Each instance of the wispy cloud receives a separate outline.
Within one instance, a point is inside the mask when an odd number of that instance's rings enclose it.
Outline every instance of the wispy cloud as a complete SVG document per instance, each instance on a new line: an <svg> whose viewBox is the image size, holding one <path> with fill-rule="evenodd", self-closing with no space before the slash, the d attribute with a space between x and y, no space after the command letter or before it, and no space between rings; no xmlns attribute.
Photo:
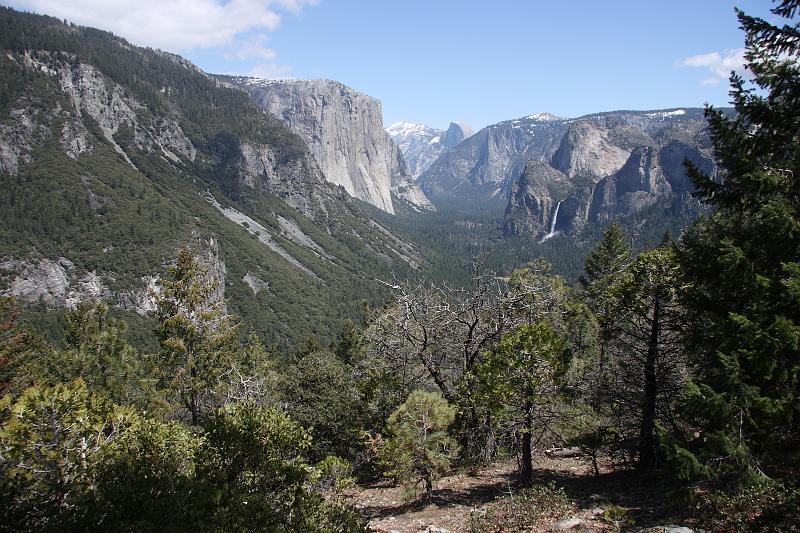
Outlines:
<svg viewBox="0 0 800 533"><path fill-rule="evenodd" d="M253 31L272 31L280 24L282 11L299 12L304 6L317 4L316 0L82 0L7 0L7 4L16 8L50 15L77 23L109 30L139 45L155 47L174 52L180 52L198 48L209 48L232 44L242 34ZM270 53L268 48L250 50L262 58Z"/></svg>
<svg viewBox="0 0 800 533"><path fill-rule="evenodd" d="M711 76L700 82L705 85L717 84L728 79L732 70L740 74L745 72L745 60L743 47L737 49L726 50L722 53L718 52L713 52L687 57L682 59L677 62L677 66L682 67L687 67L704 68L708 70Z"/></svg>
<svg viewBox="0 0 800 533"><path fill-rule="evenodd" d="M19 9L50 15L83 25L101 28L112 32L138 45L158 48L177 53L184 53L194 50L209 49L209 53L223 59L241 74L267 78L281 78L289 76L292 66L276 64L278 53L266 45L270 33L280 25L282 14L300 12L304 7L316 5L319 0L6 0L7 4Z"/></svg>
<svg viewBox="0 0 800 533"><path fill-rule="evenodd" d="M278 54L273 50L263 45L269 37L265 34L259 34L251 39L245 41L241 45L235 55L238 59L243 60L254 58L271 62L275 60Z"/></svg>

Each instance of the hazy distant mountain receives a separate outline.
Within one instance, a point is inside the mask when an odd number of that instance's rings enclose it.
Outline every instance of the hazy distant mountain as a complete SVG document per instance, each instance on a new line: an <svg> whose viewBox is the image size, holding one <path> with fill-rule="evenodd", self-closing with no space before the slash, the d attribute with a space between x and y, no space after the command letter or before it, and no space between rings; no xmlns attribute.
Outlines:
<svg viewBox="0 0 800 533"><path fill-rule="evenodd" d="M389 126L386 130L392 138L399 146L408 167L410 175L414 179L418 178L441 154L444 150L454 147L466 138L473 134L472 128L462 122L451 122L447 130L435 129L425 125L408 122L399 122Z"/></svg>
<svg viewBox="0 0 800 533"><path fill-rule="evenodd" d="M445 152L419 177L418 182L435 203L435 198L480 200L501 199L509 192L511 182L520 175L528 159L548 159L556 150L561 137L566 129L563 119L546 114L539 114L516 120L503 122L482 129Z"/></svg>
<svg viewBox="0 0 800 533"><path fill-rule="evenodd" d="M451 122L447 130L443 134L441 138L441 144L446 148L452 148L474 133L471 127L461 122Z"/></svg>

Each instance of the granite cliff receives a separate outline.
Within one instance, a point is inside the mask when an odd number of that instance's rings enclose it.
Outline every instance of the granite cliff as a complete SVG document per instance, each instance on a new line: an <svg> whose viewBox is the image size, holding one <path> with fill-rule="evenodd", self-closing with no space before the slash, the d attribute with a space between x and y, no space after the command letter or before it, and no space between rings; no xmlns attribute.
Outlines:
<svg viewBox="0 0 800 533"><path fill-rule="evenodd" d="M427 200L411 181L401 152L384 129L381 102L337 82L328 80L267 80L239 77L220 77L225 82L245 90L261 108L281 119L291 130L303 139L319 164L323 174L328 181L343 188L349 194L390 213L394 213L393 194L420 208L430 207Z"/></svg>
<svg viewBox="0 0 800 533"><path fill-rule="evenodd" d="M690 195L693 188L684 165L684 160L689 160L707 173L713 170L712 153L701 110L680 110L607 113L564 122L565 130L553 155L527 161L521 174L512 181L503 230L506 235L530 234L546 240L559 232L581 230L588 224L604 222L614 218L627 216L659 204L668 210L697 202Z"/></svg>

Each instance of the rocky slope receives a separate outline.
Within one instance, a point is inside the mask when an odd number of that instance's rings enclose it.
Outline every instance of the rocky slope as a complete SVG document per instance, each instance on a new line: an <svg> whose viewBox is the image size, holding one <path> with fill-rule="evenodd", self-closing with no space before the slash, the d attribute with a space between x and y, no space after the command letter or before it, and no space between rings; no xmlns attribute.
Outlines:
<svg viewBox="0 0 800 533"><path fill-rule="evenodd" d="M145 315L152 307L148 292L180 246L190 245L219 282L234 312L270 343L289 344L308 337L331 338L345 318L358 316L362 297L377 304L385 297L375 277L406 276L422 263L417 250L372 221L341 188L331 185L301 138L289 130L282 121L260 109L242 91L226 87L177 56L135 47L109 33L64 24L56 19L0 9L0 183L0 292L49 308L99 299ZM386 150L381 160L388 181L392 166L403 164L398 150ZM379 120L376 132L386 138Z"/></svg>
<svg viewBox="0 0 800 533"><path fill-rule="evenodd" d="M628 216L654 206L660 206L669 211L695 202L690 195L692 185L683 163L686 158L708 173L713 170L712 154L701 109L680 109L667 111L606 113L558 123L564 128L557 146L528 161L519 177L512 180L503 229L506 235L532 235L545 240L562 231L578 231L593 223L602 223L613 218Z"/></svg>
<svg viewBox="0 0 800 533"><path fill-rule="evenodd" d="M447 130L435 129L425 125L406 122L398 122L385 129L399 147L408 166L409 173L414 180L430 167L433 162L446 150L455 146L474 133L471 127L461 122L451 122Z"/></svg>
<svg viewBox="0 0 800 533"><path fill-rule="evenodd" d="M244 89L261 108L278 117L306 142L328 181L342 187L352 196L368 202L389 213L393 213L392 191L399 192L407 202L419 202L418 207L426 207L427 201L420 191L412 191L414 185L409 181L403 157L383 128L381 105L379 101L356 91L340 83L328 80L267 80L237 77L220 77L226 82Z"/></svg>
<svg viewBox="0 0 800 533"><path fill-rule="evenodd" d="M517 120L503 122L482 129L453 148L443 153L418 179L419 184L432 200L439 198L472 202L503 198L510 190L512 181L519 176L528 160L549 160L558 148L560 140L567 128L564 120L544 113Z"/></svg>

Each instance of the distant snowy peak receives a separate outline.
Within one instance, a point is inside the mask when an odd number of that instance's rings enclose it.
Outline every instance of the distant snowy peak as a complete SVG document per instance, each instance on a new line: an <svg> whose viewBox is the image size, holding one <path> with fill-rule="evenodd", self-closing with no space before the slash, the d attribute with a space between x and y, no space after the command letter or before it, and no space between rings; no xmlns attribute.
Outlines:
<svg viewBox="0 0 800 533"><path fill-rule="evenodd" d="M426 125L415 123L402 121L393 124L386 128L387 133L397 141L408 138L413 136L426 137L432 138L440 134L442 130L437 130Z"/></svg>
<svg viewBox="0 0 800 533"><path fill-rule="evenodd" d="M527 116L526 119L535 121L544 122L548 122L565 120L564 118L545 112L541 112L531 115Z"/></svg>
<svg viewBox="0 0 800 533"><path fill-rule="evenodd" d="M673 110L661 111L646 113L646 116L653 118L664 118L681 116L686 114L686 110L682 109L677 109Z"/></svg>
<svg viewBox="0 0 800 533"><path fill-rule="evenodd" d="M412 178L416 178L429 167L444 150L454 147L466 138L473 134L472 128L462 122L451 122L447 130L436 129L423 124L402 121L391 125L386 130L399 147L405 160Z"/></svg>

